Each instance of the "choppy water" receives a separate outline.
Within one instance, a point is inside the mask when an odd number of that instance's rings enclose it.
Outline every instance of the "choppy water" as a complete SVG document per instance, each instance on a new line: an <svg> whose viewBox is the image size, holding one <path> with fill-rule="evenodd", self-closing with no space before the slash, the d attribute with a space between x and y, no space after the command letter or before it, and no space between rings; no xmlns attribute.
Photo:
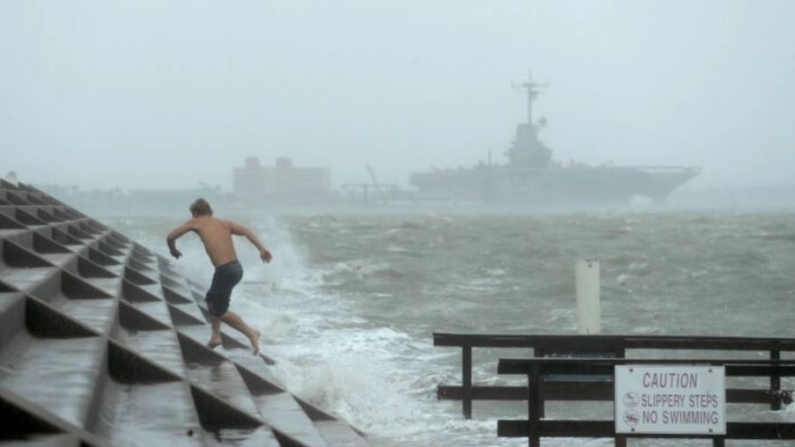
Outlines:
<svg viewBox="0 0 795 447"><path fill-rule="evenodd" d="M544 215L392 214L277 217L230 216L255 229L275 255L272 265L261 265L254 250L240 240L238 251L246 273L233 298L232 307L267 335L265 353L279 361L276 370L290 391L342 417L367 433L373 446L526 446L527 440L496 438L496 420L525 417L525 405L475 402L473 421L462 420L459 403L436 400L436 385L460 383L460 349L432 347L432 332L572 334L576 332L575 263L579 258L601 261L602 332L616 334L672 334L794 337L795 328L795 213L685 213L570 214ZM116 219L106 222L165 255L164 235L179 219ZM207 282L213 272L196 237L190 236L179 242L185 257L177 263L187 276ZM474 373L477 383L504 383L496 374L497 352L476 353ZM795 406L774 413L762 407L737 413L742 417L795 421ZM544 445L608 446L609 440L557 440ZM591 408L585 405L576 410L587 413ZM679 440L670 445L691 445Z"/></svg>

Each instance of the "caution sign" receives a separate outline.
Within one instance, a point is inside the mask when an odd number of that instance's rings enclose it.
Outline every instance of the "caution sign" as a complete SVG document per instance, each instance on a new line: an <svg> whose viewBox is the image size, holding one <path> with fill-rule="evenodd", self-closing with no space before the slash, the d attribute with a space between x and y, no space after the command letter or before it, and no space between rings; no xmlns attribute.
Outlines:
<svg viewBox="0 0 795 447"><path fill-rule="evenodd" d="M616 365L615 370L615 421L616 433L625 434L639 433L650 434L713 434L717 435L726 433L725 405L725 367L705 366L664 366L642 365Z"/></svg>

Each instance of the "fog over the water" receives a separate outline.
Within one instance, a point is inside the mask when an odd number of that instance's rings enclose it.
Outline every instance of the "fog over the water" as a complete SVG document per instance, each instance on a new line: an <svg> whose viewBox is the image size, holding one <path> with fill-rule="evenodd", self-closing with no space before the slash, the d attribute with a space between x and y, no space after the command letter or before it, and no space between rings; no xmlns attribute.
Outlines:
<svg viewBox="0 0 795 447"><path fill-rule="evenodd" d="M0 170L15 170L23 182L109 188L190 188L202 182L231 190L233 167L241 166L246 156L257 156L268 166L278 157L291 157L295 166L331 167L333 184L367 181L366 165L371 165L381 180L407 186L410 172L475 164L492 151L495 162L502 163L516 124L525 120L525 98L510 84L524 81L530 68L536 80L550 83L536 104L536 117L548 116L550 126L541 134L557 160L620 165L697 165L704 171L684 188L792 184L795 156L795 4L789 0L532 1L528 0L477 1L472 0L320 2L315 0L210 2L158 0L128 2L0 0Z"/></svg>

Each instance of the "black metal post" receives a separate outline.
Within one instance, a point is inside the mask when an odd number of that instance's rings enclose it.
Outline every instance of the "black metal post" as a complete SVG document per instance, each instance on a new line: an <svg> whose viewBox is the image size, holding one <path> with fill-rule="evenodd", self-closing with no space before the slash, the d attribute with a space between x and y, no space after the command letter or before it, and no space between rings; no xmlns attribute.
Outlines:
<svg viewBox="0 0 795 447"><path fill-rule="evenodd" d="M781 376L777 373L772 373L770 379L770 388L772 392L777 397L779 394L781 383ZM770 350L770 360L780 360L781 355L780 350ZM771 405L771 409L775 411L777 410L781 410L781 399L778 398L773 401Z"/></svg>
<svg viewBox="0 0 795 447"><path fill-rule="evenodd" d="M472 346L462 346L462 381L463 391L462 408L465 419L471 419L472 411Z"/></svg>
<svg viewBox="0 0 795 447"><path fill-rule="evenodd" d="M533 364L528 375L528 388L529 392L528 401L528 434L530 447L540 447L540 441L539 424L541 416L540 411L542 403L540 393L540 365Z"/></svg>

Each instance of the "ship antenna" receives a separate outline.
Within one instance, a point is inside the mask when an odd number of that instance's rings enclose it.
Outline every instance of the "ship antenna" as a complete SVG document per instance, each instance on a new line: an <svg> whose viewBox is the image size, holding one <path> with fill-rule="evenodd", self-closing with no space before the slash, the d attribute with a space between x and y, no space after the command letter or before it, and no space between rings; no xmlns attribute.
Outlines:
<svg viewBox="0 0 795 447"><path fill-rule="evenodd" d="M532 120L533 116L532 111L532 104L535 100L540 92L548 86L549 82L541 83L532 82L532 71L528 71L528 79L520 84L512 84L512 88L526 90L527 92L527 121L528 125L532 126Z"/></svg>

